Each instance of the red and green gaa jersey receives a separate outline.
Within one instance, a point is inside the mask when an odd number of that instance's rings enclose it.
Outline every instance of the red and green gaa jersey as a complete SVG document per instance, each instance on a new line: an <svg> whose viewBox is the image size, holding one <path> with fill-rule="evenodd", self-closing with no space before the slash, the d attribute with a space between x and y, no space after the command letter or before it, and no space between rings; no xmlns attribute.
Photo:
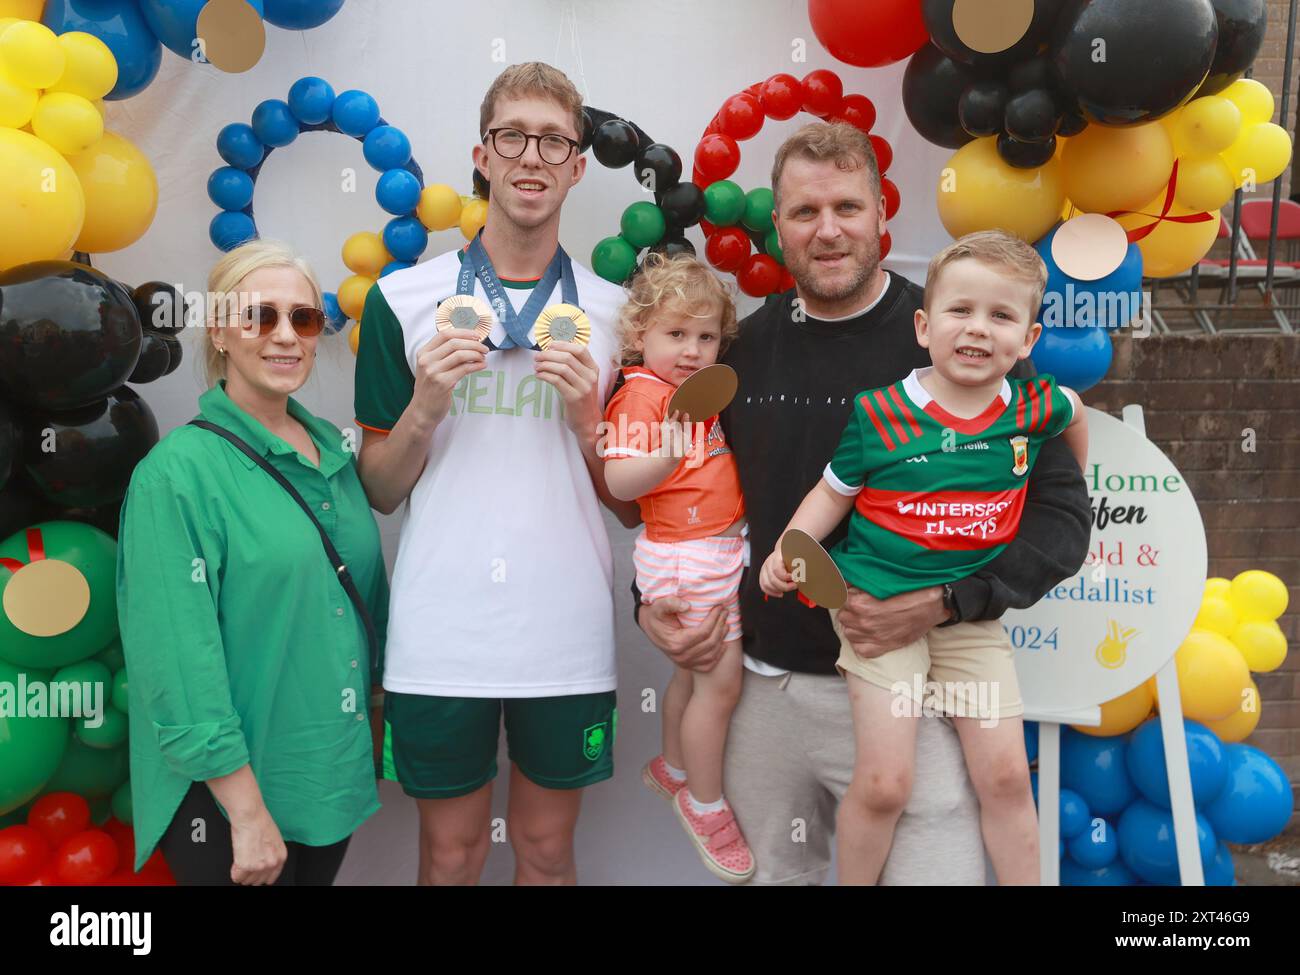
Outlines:
<svg viewBox="0 0 1300 975"><path fill-rule="evenodd" d="M1024 501L1028 476L1042 442L1061 433L1073 418L1072 402L1049 374L1026 380L1004 380L999 395L981 415L963 420L947 412L926 392L919 379L930 369L916 370L899 383L858 394L851 418L824 476L833 490L856 499L847 537L829 553L848 582L880 599L966 577L996 557L1015 536Z"/></svg>

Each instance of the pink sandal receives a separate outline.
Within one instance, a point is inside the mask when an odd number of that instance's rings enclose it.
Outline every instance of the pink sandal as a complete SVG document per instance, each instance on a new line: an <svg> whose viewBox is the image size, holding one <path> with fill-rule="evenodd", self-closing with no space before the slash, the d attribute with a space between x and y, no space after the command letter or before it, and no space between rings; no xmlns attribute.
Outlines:
<svg viewBox="0 0 1300 975"><path fill-rule="evenodd" d="M642 770L642 778L647 787L668 801L672 801L684 787L686 783L685 779L676 779L668 771L667 764L662 755L658 755L645 764Z"/></svg>
<svg viewBox="0 0 1300 975"><path fill-rule="evenodd" d="M730 883L742 883L750 879L755 871L754 858L741 832L730 805L725 802L721 810L712 813L698 814L691 808L688 789L681 789L673 800L674 810L693 841L704 864L714 875Z"/></svg>

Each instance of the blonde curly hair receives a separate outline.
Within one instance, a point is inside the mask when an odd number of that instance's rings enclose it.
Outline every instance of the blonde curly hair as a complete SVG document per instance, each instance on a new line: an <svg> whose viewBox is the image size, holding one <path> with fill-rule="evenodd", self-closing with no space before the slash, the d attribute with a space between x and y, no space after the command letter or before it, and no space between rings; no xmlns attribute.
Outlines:
<svg viewBox="0 0 1300 975"><path fill-rule="evenodd" d="M643 356L635 347L636 340L643 338L657 316L669 312L683 312L692 317L707 318L717 314L720 319L719 357L739 332L732 288L726 285L704 264L691 255L683 254L671 256L652 252L627 288L627 300L620 312L617 324L621 365L634 365L643 363Z"/></svg>

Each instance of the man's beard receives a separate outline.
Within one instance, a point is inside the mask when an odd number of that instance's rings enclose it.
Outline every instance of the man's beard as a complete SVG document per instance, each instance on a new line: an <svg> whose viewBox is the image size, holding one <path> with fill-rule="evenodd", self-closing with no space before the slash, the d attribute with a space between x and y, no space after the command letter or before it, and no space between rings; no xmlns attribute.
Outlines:
<svg viewBox="0 0 1300 975"><path fill-rule="evenodd" d="M880 258L879 238L873 238L864 242L865 252L857 269L843 285L827 289L820 284L815 274L815 259L808 255L791 262L790 255L786 255L787 268L795 279L800 291L816 301L827 303L836 303L852 298L865 291L879 266ZM847 257L852 260L856 255L851 253Z"/></svg>

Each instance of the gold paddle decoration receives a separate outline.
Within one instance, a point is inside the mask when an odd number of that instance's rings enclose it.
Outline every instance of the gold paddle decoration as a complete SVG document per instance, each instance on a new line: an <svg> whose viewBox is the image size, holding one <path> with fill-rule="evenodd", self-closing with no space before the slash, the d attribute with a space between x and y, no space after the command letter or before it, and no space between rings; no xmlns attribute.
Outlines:
<svg viewBox="0 0 1300 975"><path fill-rule="evenodd" d="M814 604L830 609L840 609L847 601L847 585L838 567L824 548L810 534L798 529L790 529L781 537L780 550L787 569L795 579L800 593Z"/></svg>

